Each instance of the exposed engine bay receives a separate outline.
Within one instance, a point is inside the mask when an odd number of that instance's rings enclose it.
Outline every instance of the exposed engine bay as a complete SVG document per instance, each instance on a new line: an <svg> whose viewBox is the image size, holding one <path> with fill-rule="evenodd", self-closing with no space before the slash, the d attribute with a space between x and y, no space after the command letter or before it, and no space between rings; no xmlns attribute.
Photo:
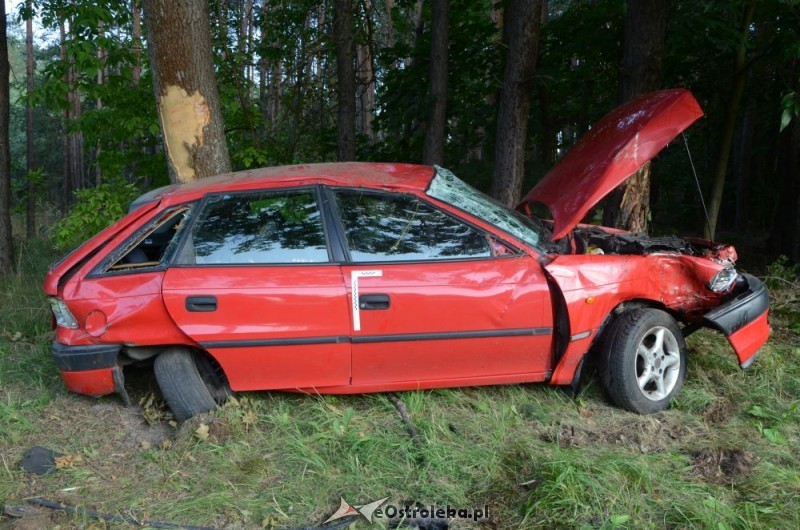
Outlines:
<svg viewBox="0 0 800 530"><path fill-rule="evenodd" d="M661 252L675 252L688 255L702 256L709 250L696 247L686 239L675 236L652 237L642 233L610 233L599 227L578 227L573 232L574 245L576 254L617 254L640 255Z"/></svg>
<svg viewBox="0 0 800 530"><path fill-rule="evenodd" d="M580 225L571 232L571 236L548 243L546 251L558 254L582 254L597 255L601 254L624 255L644 255L656 253L672 253L700 257L711 257L718 260L734 262L736 258L735 252L730 245L711 242L700 239L674 236L650 236L645 233L633 233L608 229L598 226ZM544 221L543 225L550 229L551 223Z"/></svg>

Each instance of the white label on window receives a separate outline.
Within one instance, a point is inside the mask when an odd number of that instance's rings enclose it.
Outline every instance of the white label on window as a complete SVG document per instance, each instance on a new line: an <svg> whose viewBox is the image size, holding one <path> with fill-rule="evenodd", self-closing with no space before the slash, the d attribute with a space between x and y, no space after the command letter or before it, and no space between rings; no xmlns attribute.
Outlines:
<svg viewBox="0 0 800 530"><path fill-rule="evenodd" d="M382 277L382 270L360 270L351 272L352 305L353 315L353 327L355 331L360 331L361 327L360 318L359 295L359 278L364 277Z"/></svg>

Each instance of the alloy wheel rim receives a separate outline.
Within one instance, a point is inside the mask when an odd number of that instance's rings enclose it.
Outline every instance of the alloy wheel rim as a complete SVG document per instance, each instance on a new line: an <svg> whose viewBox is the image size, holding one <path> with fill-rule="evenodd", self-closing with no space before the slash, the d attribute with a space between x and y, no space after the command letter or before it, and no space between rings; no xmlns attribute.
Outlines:
<svg viewBox="0 0 800 530"><path fill-rule="evenodd" d="M676 338L670 330L662 326L656 326L647 331L638 344L635 359L635 373L639 390L646 398L652 401L660 401L668 397L677 385L680 372L680 349Z"/></svg>

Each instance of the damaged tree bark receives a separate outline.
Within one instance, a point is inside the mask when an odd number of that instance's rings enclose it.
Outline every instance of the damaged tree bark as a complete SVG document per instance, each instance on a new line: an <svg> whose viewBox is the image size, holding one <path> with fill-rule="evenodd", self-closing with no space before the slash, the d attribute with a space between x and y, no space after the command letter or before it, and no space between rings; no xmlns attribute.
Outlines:
<svg viewBox="0 0 800 530"><path fill-rule="evenodd" d="M218 90L213 68L208 4L200 0L144 0L144 10L156 97L171 178L172 182L187 182L232 171L224 133Z"/></svg>
<svg viewBox="0 0 800 530"><path fill-rule="evenodd" d="M668 2L661 0L629 0L625 19L624 34L624 48L620 82L620 100L623 104L642 94L658 89L661 84ZM620 228L635 232L646 232L649 214L650 188L650 164L649 162L617 188L605 201L602 221L605 226Z"/></svg>

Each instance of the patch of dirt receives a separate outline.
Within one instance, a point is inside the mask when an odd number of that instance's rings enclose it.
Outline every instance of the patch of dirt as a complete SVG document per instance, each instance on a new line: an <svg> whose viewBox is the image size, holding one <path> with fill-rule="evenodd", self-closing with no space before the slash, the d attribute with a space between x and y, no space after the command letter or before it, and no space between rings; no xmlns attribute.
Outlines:
<svg viewBox="0 0 800 530"><path fill-rule="evenodd" d="M145 420L143 408L137 407L128 407L115 403L97 403L90 408L89 414L93 415L99 421L107 420L107 425L115 425L113 431L116 432L115 440L119 449L132 449L144 446L157 447L165 440L172 438L174 430L168 423L164 422L150 424Z"/></svg>
<svg viewBox="0 0 800 530"><path fill-rule="evenodd" d="M557 444L560 447L583 447L589 444L591 436L588 432L572 425L562 424L557 424L555 427L544 432L539 437L544 441Z"/></svg>
<svg viewBox="0 0 800 530"><path fill-rule="evenodd" d="M691 429L685 424L676 419L650 416L638 416L630 418L617 418L613 421L608 421L600 416L582 414L582 420L576 425L560 422L540 430L540 440L558 444L561 447L586 447L600 444L614 446L626 446L637 452L646 453L667 451L673 445L704 437L706 431L702 429Z"/></svg>
<svg viewBox="0 0 800 530"><path fill-rule="evenodd" d="M705 449L693 454L691 474L709 482L720 483L733 482L740 477L749 475L756 464L757 460L753 454L738 448L732 449Z"/></svg>
<svg viewBox="0 0 800 530"><path fill-rule="evenodd" d="M36 508L29 505L20 505L24 509L24 513L19 513L12 516L3 516L0 513L0 528L6 528L16 530L40 530L44 528L71 528L74 519L71 515L60 512L44 509Z"/></svg>
<svg viewBox="0 0 800 530"><path fill-rule="evenodd" d="M718 424L725 423L737 410L734 404L726 399L714 401L702 415L703 420L707 423L712 424Z"/></svg>

